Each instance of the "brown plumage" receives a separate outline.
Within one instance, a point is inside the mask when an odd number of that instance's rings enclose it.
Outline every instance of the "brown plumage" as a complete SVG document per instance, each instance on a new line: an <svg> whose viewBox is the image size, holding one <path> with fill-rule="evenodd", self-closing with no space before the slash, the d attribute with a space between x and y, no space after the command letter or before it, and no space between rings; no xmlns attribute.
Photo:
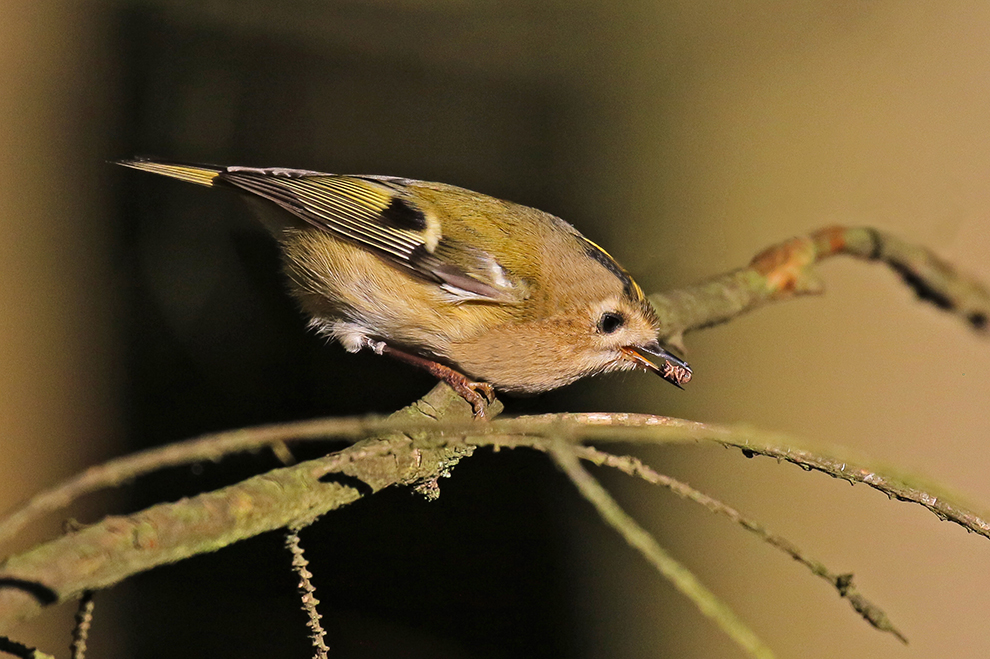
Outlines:
<svg viewBox="0 0 990 659"><path fill-rule="evenodd" d="M349 352L367 348L423 366L452 385L481 415L492 388L514 393L536 393L556 388L586 376L614 370L650 369L678 386L691 378L688 366L662 349L657 340L659 323L654 310L632 278L609 255L561 219L541 211L444 184L381 176L342 176L302 170L187 165L150 160L130 160L119 164L204 185L237 189L254 201L263 221L281 243L284 262L295 295L317 331L340 341ZM662 365L654 364L646 355L660 358Z"/></svg>

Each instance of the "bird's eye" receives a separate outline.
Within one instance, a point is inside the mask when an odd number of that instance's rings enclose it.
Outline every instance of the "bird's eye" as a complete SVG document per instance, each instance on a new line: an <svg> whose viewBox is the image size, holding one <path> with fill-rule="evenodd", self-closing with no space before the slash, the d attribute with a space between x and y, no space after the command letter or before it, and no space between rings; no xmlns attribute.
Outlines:
<svg viewBox="0 0 990 659"><path fill-rule="evenodd" d="M602 314L597 325L599 332L606 334L611 334L618 330L625 323L625 318L619 313L609 311Z"/></svg>

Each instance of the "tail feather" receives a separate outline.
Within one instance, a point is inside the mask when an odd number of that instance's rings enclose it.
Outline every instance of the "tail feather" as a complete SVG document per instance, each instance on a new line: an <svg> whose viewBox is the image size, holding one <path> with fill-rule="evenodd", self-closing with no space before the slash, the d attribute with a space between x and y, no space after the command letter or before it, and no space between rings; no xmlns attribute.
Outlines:
<svg viewBox="0 0 990 659"><path fill-rule="evenodd" d="M216 166L171 162L142 158L116 161L115 163L123 166L176 178L184 181L209 187L213 185L216 178L224 169Z"/></svg>

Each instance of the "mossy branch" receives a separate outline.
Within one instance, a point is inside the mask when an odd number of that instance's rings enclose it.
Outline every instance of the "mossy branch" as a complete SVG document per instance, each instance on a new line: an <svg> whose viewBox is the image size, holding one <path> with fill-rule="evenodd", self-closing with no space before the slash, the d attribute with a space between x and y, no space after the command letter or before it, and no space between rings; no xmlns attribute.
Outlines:
<svg viewBox="0 0 990 659"><path fill-rule="evenodd" d="M893 235L873 228L832 226L782 242L759 253L748 266L691 286L649 296L664 324L664 341L683 351L683 335L687 332L720 324L772 302L787 300L799 295L824 293L824 284L815 266L823 260L840 255L882 263L895 271L920 299L962 319L975 331L986 335L990 316L990 288L939 257L927 248L907 242Z"/></svg>
<svg viewBox="0 0 990 659"><path fill-rule="evenodd" d="M766 455L853 482L862 482L901 500L919 503L941 517L990 538L990 522L954 496L844 454L798 448L790 438L743 428L720 427L648 415L609 414L530 417L472 423L469 405L440 385L420 401L386 419L329 419L221 433L111 461L33 498L0 523L0 543L38 517L56 510L87 493L121 484L153 470L204 460L217 460L229 453L266 446L276 449L285 441L339 438L362 441L325 457L272 471L219 490L123 516L112 517L6 559L0 566L0 632L37 613L45 606L79 597L81 593L107 587L138 572L219 548L269 530L301 528L326 513L393 484L420 485L425 492L434 492L436 480L480 446L508 447L527 446L547 451L574 477L577 458L601 460L579 444L589 440L641 443L713 442L741 449L747 456ZM990 312L990 295L985 287L924 250L872 229L845 229L836 226L766 249L745 268L699 285L651 297L664 324L666 341L680 347L685 332L723 322L769 302L822 290L814 265L823 259L840 253L883 262L895 270L922 298L965 319L973 329L985 333ZM836 587L874 625L893 631L880 611L861 598L842 577L824 571ZM622 520L612 522L629 537L636 529ZM694 600L701 608L718 609L711 599ZM791 553L791 545L780 539L772 544ZM761 527L740 517L736 520L751 530ZM591 491L584 480L574 479L586 495ZM761 653L762 644L754 640L748 647ZM501 410L497 401L488 416L493 417Z"/></svg>

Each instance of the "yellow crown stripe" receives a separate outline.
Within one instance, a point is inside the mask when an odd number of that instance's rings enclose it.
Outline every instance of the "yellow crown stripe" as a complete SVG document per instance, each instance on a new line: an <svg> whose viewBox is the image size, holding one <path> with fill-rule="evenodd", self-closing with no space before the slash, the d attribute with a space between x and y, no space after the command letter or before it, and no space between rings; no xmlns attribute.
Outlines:
<svg viewBox="0 0 990 659"><path fill-rule="evenodd" d="M601 264L622 282L626 293L629 297L637 301L642 301L646 299L643 291L624 268L603 248L598 244L583 236L579 236L589 249L585 252Z"/></svg>

